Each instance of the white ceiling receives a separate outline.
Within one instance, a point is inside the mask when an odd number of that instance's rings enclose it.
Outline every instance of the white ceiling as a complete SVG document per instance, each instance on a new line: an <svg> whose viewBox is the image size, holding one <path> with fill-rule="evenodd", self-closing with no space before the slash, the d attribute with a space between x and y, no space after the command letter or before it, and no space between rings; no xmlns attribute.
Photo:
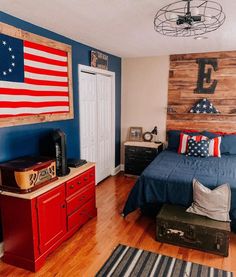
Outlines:
<svg viewBox="0 0 236 277"><path fill-rule="evenodd" d="M48 29L80 42L122 57L134 57L155 56L167 54L231 50L236 50L236 0L214 0L221 4L226 14L226 21L218 30L208 34L208 39L196 41L192 38L172 38L163 36L155 32L153 26L153 19L158 9L177 0L0 0L0 4L1 10L5 12L37 25Z"/></svg>

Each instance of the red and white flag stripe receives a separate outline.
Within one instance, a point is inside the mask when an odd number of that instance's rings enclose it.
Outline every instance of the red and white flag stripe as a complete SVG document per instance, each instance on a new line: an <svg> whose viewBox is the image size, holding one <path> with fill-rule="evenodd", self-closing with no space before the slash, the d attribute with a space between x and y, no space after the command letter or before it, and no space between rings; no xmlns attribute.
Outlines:
<svg viewBox="0 0 236 277"><path fill-rule="evenodd" d="M0 81L0 113L1 117L5 116L48 113L69 112L69 96L68 73L68 63L67 52L42 45L35 43L24 41L24 45L23 49L24 53L24 83L18 82Z"/></svg>
<svg viewBox="0 0 236 277"><path fill-rule="evenodd" d="M209 145L209 155L212 156L217 157L221 157L220 144L221 146L221 137L218 137L211 139Z"/></svg>

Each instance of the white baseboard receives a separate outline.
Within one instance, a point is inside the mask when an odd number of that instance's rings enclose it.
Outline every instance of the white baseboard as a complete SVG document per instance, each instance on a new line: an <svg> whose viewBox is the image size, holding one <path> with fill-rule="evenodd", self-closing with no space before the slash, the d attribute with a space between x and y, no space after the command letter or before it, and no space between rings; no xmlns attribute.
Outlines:
<svg viewBox="0 0 236 277"><path fill-rule="evenodd" d="M124 164L121 164L120 167L120 171L124 171Z"/></svg>
<svg viewBox="0 0 236 277"><path fill-rule="evenodd" d="M2 257L4 252L3 249L3 242L1 242L0 245L0 257Z"/></svg>
<svg viewBox="0 0 236 277"><path fill-rule="evenodd" d="M121 170L120 165L118 166L112 170L112 171L111 175L114 176L118 174Z"/></svg>

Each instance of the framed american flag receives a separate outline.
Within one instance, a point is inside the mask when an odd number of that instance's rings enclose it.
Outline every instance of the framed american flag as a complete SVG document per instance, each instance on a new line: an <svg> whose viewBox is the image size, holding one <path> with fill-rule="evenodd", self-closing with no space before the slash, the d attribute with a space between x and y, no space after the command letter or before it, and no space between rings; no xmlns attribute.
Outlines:
<svg viewBox="0 0 236 277"><path fill-rule="evenodd" d="M42 122L64 120L73 118L73 103L72 80L71 55L71 46L24 31L0 22L0 127L35 123Z"/></svg>

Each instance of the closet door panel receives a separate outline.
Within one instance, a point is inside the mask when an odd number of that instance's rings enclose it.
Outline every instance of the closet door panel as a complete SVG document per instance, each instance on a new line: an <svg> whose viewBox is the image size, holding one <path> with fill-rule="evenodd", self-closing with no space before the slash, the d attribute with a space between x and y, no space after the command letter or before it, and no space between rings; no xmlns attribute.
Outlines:
<svg viewBox="0 0 236 277"><path fill-rule="evenodd" d="M81 159L85 159L92 162L97 162L97 122L96 124L97 118L97 112L96 89L96 75L81 72L80 94L80 109L79 113L80 119L80 136L81 140L80 142L80 146L81 154L80 152Z"/></svg>
<svg viewBox="0 0 236 277"><path fill-rule="evenodd" d="M97 75L97 123L98 129L97 127L98 134L97 169L97 180L98 182L109 176L111 173L111 117L112 119L111 110L111 87L112 89L111 77L106 76L102 75Z"/></svg>

